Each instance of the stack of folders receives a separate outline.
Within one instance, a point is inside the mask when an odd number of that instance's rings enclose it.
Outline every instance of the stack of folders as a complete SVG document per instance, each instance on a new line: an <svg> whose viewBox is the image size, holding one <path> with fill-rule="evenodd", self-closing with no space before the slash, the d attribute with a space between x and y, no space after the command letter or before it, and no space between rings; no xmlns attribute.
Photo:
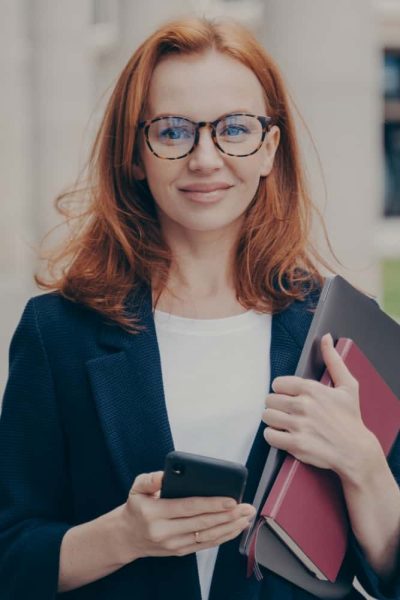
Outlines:
<svg viewBox="0 0 400 600"><path fill-rule="evenodd" d="M259 519L253 531L250 542L248 564L248 575L260 573L257 563L257 538L261 527L270 527L312 575L321 581L335 582L347 552L349 529L349 520L339 477L331 470L318 468L300 461L287 453L259 515ZM362 419L366 427L375 434L381 445L384 453L387 457L400 430L400 402L389 386L355 343L349 338L339 338L336 347L347 367L359 383L360 408ZM332 381L326 369L320 381L325 385L332 386Z"/></svg>

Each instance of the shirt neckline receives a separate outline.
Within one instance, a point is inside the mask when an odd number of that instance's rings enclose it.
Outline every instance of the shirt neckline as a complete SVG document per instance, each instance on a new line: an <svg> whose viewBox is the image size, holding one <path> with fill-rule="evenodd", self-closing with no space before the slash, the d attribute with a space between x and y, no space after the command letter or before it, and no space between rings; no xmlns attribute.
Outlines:
<svg viewBox="0 0 400 600"><path fill-rule="evenodd" d="M240 314L227 317L208 319L204 319L190 318L181 316L155 309L154 312L154 320L157 326L170 331L185 333L202 333L213 334L226 333L248 329L260 324L260 321L272 315L265 313L259 313L252 309Z"/></svg>

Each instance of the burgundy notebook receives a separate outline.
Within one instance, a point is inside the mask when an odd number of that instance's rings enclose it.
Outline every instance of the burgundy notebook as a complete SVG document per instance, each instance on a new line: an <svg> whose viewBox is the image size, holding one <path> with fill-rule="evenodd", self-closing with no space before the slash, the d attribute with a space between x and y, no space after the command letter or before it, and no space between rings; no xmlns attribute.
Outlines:
<svg viewBox="0 0 400 600"><path fill-rule="evenodd" d="M288 454L285 458L260 514L260 518L252 539L248 565L248 574L252 573L255 566L256 537L260 526L270 526L298 558L318 579L331 582L335 581L346 554L349 522L339 477L331 470L318 468L302 462ZM339 338L336 348L354 377L360 382L360 407L362 418L367 428L373 432L379 441L387 457L400 429L400 402L370 362L353 341L347 338ZM326 369L320 381L329 386L334 385Z"/></svg>

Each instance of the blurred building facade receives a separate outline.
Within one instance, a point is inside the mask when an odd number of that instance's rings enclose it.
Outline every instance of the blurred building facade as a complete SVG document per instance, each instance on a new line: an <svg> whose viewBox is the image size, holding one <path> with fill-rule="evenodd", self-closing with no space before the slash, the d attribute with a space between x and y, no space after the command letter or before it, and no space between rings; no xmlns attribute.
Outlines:
<svg viewBox="0 0 400 600"><path fill-rule="evenodd" d="M400 220L382 218L384 171L382 144L382 85L381 52L389 37L400 40L400 2L376 2L363 0L320 2L316 0L171 0L164 2L152 0L2 0L0 65L3 89L0 99L3 134L0 145L3 178L0 229L1 308L0 317L0 386L4 383L7 371L7 351L10 339L28 297L41 292L33 284L32 275L37 265L36 249L41 238L59 219L52 204L56 195L74 181L83 166L107 99L120 71L135 48L164 19L186 14L225 15L239 19L252 28L279 65L295 103L311 132L318 154L313 147L306 129L298 117L299 137L314 198L324 214L334 250L347 269L342 272L350 281L379 296L383 293L379 265L382 254L400 256Z"/></svg>

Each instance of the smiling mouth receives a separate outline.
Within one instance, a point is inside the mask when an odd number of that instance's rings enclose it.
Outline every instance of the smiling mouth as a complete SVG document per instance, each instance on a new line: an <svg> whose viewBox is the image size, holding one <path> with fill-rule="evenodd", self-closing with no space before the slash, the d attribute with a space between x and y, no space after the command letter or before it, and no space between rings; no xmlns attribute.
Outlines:
<svg viewBox="0 0 400 600"><path fill-rule="evenodd" d="M222 199L231 188L226 186L225 188L219 188L209 191L205 191L189 190L181 189L180 191L184 194L186 198L195 202L204 204L216 202Z"/></svg>

